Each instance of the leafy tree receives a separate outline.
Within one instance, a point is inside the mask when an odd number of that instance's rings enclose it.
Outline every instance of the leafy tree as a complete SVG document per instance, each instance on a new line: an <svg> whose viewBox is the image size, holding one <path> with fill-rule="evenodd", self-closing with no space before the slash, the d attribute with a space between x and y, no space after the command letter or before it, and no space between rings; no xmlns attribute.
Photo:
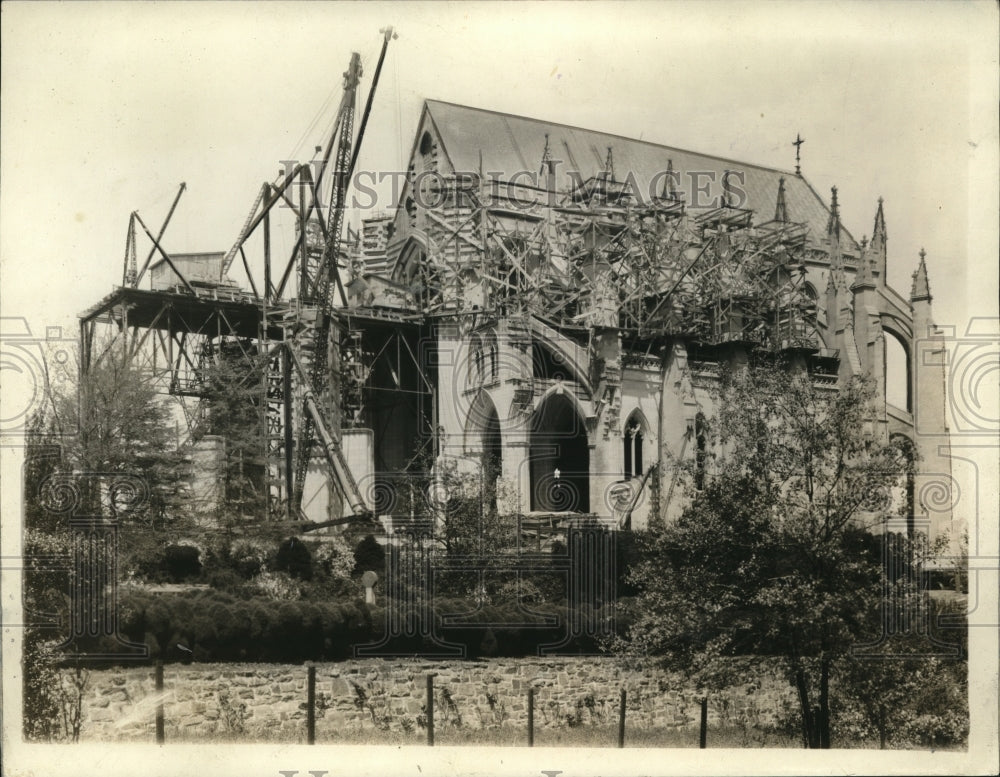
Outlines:
<svg viewBox="0 0 1000 777"><path fill-rule="evenodd" d="M666 665L690 672L707 685L725 685L750 662L778 659L797 689L805 743L811 747L830 747L830 678L836 662L850 656L852 647L877 637L884 578L879 534L873 532L891 512L892 491L911 464L877 432L870 410L871 386L855 378L835 392L815 385L805 370L783 362L761 360L724 372L715 398L717 411L708 426L709 450L706 481L695 471L703 487L676 523L655 528L644 538L644 557L631 576L639 591L628 641L621 649L658 658Z"/></svg>
<svg viewBox="0 0 1000 777"><path fill-rule="evenodd" d="M32 422L34 434L59 449L57 465L47 464L48 470L75 474L83 505L81 509L107 512L106 496L102 497L101 488L112 472L138 476L145 487L145 508L130 514L130 520L140 522L147 527L161 528L184 514L184 463L172 431L174 425L169 405L159 394L151 376L134 366L121 351L108 346L82 375L74 364L67 362L51 373L46 387L47 403ZM27 494L29 517L43 510L37 489Z"/></svg>
<svg viewBox="0 0 1000 777"><path fill-rule="evenodd" d="M440 577L440 588L459 594L475 596L478 600L494 602L502 593L503 581L496 571L503 567L516 547L516 519L499 511L498 503L502 503L503 482L498 484L492 474L495 470L485 457L480 467L474 472L460 472L454 459L440 460L435 469L435 483L431 490L437 521L436 539L442 551L437 561L449 570Z"/></svg>
<svg viewBox="0 0 1000 777"><path fill-rule="evenodd" d="M113 507L106 488L117 473L136 477L141 486L143 508L120 515L123 540L139 525L143 535L152 535L183 513L180 483L182 461L171 438L170 411L158 396L149 377L129 364L121 350L97 348L101 355L82 376L74 359L47 364L43 404L29 420L24 472L25 556L29 561L24 578L23 598L30 625L25 628L23 644L25 735L32 739L77 738L80 728L80 698L86 686L87 674L78 664L73 675L60 674L58 666L65 657L56 649L66 636L55 624L67 622L69 591L74 588L87 590L90 580L74 580L74 576L101 573L67 566L55 570L31 565L33 560L49 559L68 563L72 556L66 515L54 510L48 500L50 478L66 479L67 487L60 495L75 491L76 514L109 515Z"/></svg>
<svg viewBox="0 0 1000 777"><path fill-rule="evenodd" d="M204 369L206 397L203 403L204 422L197 433L217 435L224 439L223 498L222 511L230 523L250 517L259 518L264 516L267 506L266 434L261 400L260 373L251 344L233 342L222 345L212 361Z"/></svg>

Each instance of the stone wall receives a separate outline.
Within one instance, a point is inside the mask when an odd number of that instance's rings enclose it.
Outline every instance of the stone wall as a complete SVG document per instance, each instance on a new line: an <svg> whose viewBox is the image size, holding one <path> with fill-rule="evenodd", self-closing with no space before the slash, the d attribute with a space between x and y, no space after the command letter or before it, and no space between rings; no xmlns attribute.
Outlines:
<svg viewBox="0 0 1000 777"><path fill-rule="evenodd" d="M435 673L435 722L438 729L459 725L471 729L527 725L527 688L535 686L535 729L580 725L614 724L617 720L620 689L626 688L628 728L665 729L698 728L701 695L684 678L654 669L630 670L612 658L585 657L439 662L416 659L369 659L317 665L317 741L335 741L353 733L385 729L395 732L422 731L427 674ZM246 664L167 664L164 669L164 714L167 739L193 739L231 735L295 742L305 738L307 668L302 665ZM156 700L152 666L92 670L84 699L82 740L153 740ZM740 719L753 725L771 725L794 700L793 689L775 675L755 688L735 687L710 695L709 725L734 724Z"/></svg>

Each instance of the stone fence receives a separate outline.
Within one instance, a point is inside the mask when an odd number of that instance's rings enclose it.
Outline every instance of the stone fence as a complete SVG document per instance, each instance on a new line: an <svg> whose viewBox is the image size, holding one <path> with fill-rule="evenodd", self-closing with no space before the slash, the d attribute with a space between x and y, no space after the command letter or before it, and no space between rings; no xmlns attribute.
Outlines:
<svg viewBox="0 0 1000 777"><path fill-rule="evenodd" d="M426 675L434 674L436 728L455 726L477 729L527 725L527 688L535 687L534 724L536 728L616 724L620 689L626 689L628 728L665 729L698 728L702 695L683 677L653 668L627 669L619 660L603 657L562 657L439 662L425 659L366 659L316 665L316 737L319 742L343 739L345 732L383 731L416 732L425 724ZM236 736L296 741L297 733L305 740L307 669L304 665L247 664L169 664L164 667L163 705L167 740ZM82 740L153 740L157 702L152 665L92 671L83 700ZM710 694L709 724L770 726L795 702L793 689L778 676L770 676L754 685L736 686Z"/></svg>

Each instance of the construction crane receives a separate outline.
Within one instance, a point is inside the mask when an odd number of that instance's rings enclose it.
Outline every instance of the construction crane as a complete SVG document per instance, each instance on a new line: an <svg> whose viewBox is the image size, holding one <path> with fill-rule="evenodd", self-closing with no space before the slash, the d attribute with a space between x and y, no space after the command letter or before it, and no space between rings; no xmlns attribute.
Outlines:
<svg viewBox="0 0 1000 777"><path fill-rule="evenodd" d="M295 450L295 469L289 519L303 518L302 503L309 463L318 437L335 483L357 518L370 517L370 513L347 464L332 420L335 398L330 396L329 353L335 316L334 288L339 295L341 304L347 304L338 263L346 200L389 42L395 35L391 26L383 29L383 43L357 136L353 138L357 89L362 73L359 54L353 53L344 78L343 93L334 127L313 187L313 203L319 202L323 176L332 154L334 162L329 208L325 225L320 221L323 237L323 248L317 260L309 255L306 244L307 214L300 221L302 252L300 298L316 311L288 345L291 360L302 384L302 421ZM322 523L328 525L350 521L350 517Z"/></svg>

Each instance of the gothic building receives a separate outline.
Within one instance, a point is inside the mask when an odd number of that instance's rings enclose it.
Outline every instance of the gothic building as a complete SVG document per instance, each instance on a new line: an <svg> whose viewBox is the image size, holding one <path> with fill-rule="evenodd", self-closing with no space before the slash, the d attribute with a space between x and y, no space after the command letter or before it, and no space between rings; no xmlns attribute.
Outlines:
<svg viewBox="0 0 1000 777"><path fill-rule="evenodd" d="M396 211L365 223L347 287L348 305L365 323L342 339L345 452L357 479L389 480L429 449L438 464L451 459L459 469L482 472L507 510L524 515L525 526L553 526L572 514L588 514L618 527L648 525L654 489L667 516L676 515L684 504L670 461L703 461L703 419L712 417L711 387L719 364L755 348L789 353L806 366L816 383L833 389L851 375L868 374L877 385L876 433L909 441L918 464L910 486L913 521L936 536L950 531L952 515L933 500L935 484L949 478L941 332L934 327L927 267L921 251L908 296L887 286L888 232L881 198L875 210L871 239L858 242L841 222L835 188L828 205L798 171L782 171L589 130L435 101L425 102ZM390 332L415 369L409 377L379 366Z"/></svg>

